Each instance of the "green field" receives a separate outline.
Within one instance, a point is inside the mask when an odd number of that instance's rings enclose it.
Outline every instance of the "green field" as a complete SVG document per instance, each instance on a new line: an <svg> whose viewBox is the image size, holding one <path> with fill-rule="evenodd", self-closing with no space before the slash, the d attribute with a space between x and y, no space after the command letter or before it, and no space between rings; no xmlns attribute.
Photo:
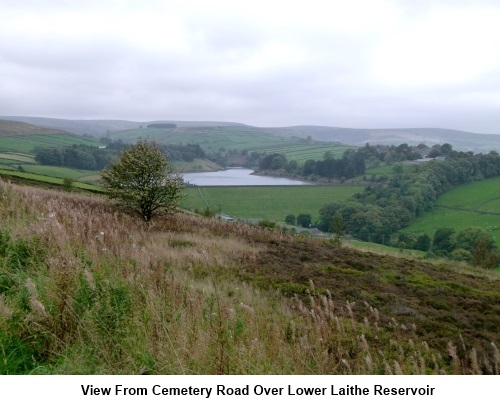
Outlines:
<svg viewBox="0 0 500 405"><path fill-rule="evenodd" d="M3 161L8 161L18 163L16 164L23 163L36 163L36 162L33 158L33 157L25 155L26 154L10 153L0 153L0 160Z"/></svg>
<svg viewBox="0 0 500 405"><path fill-rule="evenodd" d="M332 152L336 159L340 159L345 151L351 147L344 145L337 145L320 142L314 142L310 144L298 143L292 140L293 144L288 140L284 140L278 144L272 145L265 148L253 148L249 149L250 152L254 151L258 152L275 153L282 153L286 155L289 160L295 160L300 163L302 163L309 159L318 160L323 160L325 152Z"/></svg>
<svg viewBox="0 0 500 405"><path fill-rule="evenodd" d="M328 150L333 153L335 158L340 158L345 150L350 148L349 146L332 142L307 141L303 139L280 137L272 134L243 127L200 127L195 128L151 129L137 129L115 132L110 135L113 139L121 139L125 142L133 143L140 138L154 139L161 143L180 144L197 143L208 153L222 152L230 150L246 150L250 152L265 152L270 153L277 152L284 153L289 160L294 159L301 163L309 159L321 160Z"/></svg>
<svg viewBox="0 0 500 405"><path fill-rule="evenodd" d="M432 236L436 230L443 227L450 227L457 230L461 230L470 226L479 227L489 230L495 238L500 242L500 177L495 178L472 183L458 187L442 195L436 202L434 209L413 221L409 227L402 229L406 233L426 233Z"/></svg>
<svg viewBox="0 0 500 405"><path fill-rule="evenodd" d="M76 136L58 134L56 135L31 135L9 136L0 137L0 152L12 152L31 153L34 148L38 146L44 147L80 144L91 146L98 146L103 145L98 141Z"/></svg>
<svg viewBox="0 0 500 405"><path fill-rule="evenodd" d="M31 173L43 175L51 177L64 178L71 178L77 180L86 177L90 176L94 176L98 173L97 171L87 170L74 169L65 167L52 166L44 165L29 165L23 166L26 171Z"/></svg>
<svg viewBox="0 0 500 405"><path fill-rule="evenodd" d="M17 177L29 178L28 173L32 173L38 175L49 176L46 178L37 179L40 181L46 181L54 184L58 184L60 180L46 180L53 178L61 179L66 178L71 178L75 180L82 178L83 181L93 182L95 176L98 171L71 169L73 168L40 165L34 160L34 156L32 152L35 147L64 146L68 146L76 144L81 144L91 146L98 146L102 145L100 142L82 137L62 134L46 135L48 134L36 134L32 135L18 135L4 136L0 137L0 167L4 169L9 169L14 171L14 173L23 173L17 170L21 165L27 175Z"/></svg>
<svg viewBox="0 0 500 405"><path fill-rule="evenodd" d="M24 179L44 183L59 185L63 185L64 178L60 178L43 175L24 172L15 171L6 169L0 167L0 175L4 175ZM76 188L92 191L101 191L101 188L96 186L76 181L71 185Z"/></svg>
<svg viewBox="0 0 500 405"><path fill-rule="evenodd" d="M351 197L354 193L362 191L363 187L357 186L259 186L245 187L190 187L186 189L187 196L182 205L185 209L203 209L208 206L213 210L218 211L219 205L223 213L239 219L265 219L282 222L287 214L297 215L303 213L312 215L313 222L319 219L319 210L326 204L333 202L343 201Z"/></svg>

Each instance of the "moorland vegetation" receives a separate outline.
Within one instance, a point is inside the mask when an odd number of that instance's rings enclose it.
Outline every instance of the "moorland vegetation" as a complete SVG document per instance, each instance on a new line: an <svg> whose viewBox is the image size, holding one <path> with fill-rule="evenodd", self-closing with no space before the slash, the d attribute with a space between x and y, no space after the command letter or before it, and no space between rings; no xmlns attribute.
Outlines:
<svg viewBox="0 0 500 405"><path fill-rule="evenodd" d="M500 281L496 273L477 268L369 253L327 241L295 236L242 223L229 223L185 213L152 220L148 226L139 218L119 211L104 198L10 184L0 181L0 346L2 355L1 374L498 374L500 370Z"/></svg>

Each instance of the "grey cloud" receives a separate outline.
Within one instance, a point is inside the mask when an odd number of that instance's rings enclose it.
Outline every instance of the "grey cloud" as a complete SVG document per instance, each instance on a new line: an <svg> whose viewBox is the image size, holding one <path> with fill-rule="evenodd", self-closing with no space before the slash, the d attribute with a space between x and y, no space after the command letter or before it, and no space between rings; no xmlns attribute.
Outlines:
<svg viewBox="0 0 500 405"><path fill-rule="evenodd" d="M234 5L226 9L205 6L198 9L183 9L180 4L169 9L164 2L151 2L147 7L135 2L120 2L120 9L92 1L91 11L80 2L65 2L63 7L41 6L44 2L30 1L19 9L16 2L1 2L0 11L13 18L20 13L34 21L40 16L69 12L70 18L82 17L69 32L53 26L46 30L42 24L24 29L13 23L0 27L0 109L3 115L40 115L65 118L108 118L142 120L166 119L240 121L251 125L276 126L307 124L353 127L444 127L484 132L500 133L498 115L500 80L493 66L468 80L450 85L408 86L392 86L374 79L371 71L375 47L400 32L406 20L392 22L388 17L363 15L360 9L359 18L351 24L333 11L330 25L327 8L310 11L315 6L305 2L295 9L267 12L260 4L237 11ZM425 2L419 5L398 0L380 3L413 24L423 21L436 2ZM398 54L388 54L392 59L383 60L382 69L397 62ZM453 2L440 2L441 7L455 7ZM356 14L352 9L348 14L349 19ZM484 2L492 8L495 2Z"/></svg>

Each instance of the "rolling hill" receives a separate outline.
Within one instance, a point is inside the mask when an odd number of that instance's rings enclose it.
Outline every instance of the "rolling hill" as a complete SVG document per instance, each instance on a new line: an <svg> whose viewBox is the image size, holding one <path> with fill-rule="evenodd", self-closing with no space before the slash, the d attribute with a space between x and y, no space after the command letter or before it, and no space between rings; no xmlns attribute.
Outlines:
<svg viewBox="0 0 500 405"><path fill-rule="evenodd" d="M146 122L119 120L75 120L38 117L15 117L9 116L0 118L25 122L35 125L59 129L82 135L105 136L119 131L136 130L147 127L150 123L167 122L176 124L178 128L195 128L204 127L206 131L216 131L221 127L228 129L243 130L250 136L258 136L264 134L287 138L306 138L310 136L314 141L333 142L349 145L362 146L367 143L388 145L406 143L414 145L421 143L429 145L449 143L453 145L456 150L462 150L478 152L488 152L492 150L500 150L500 134L482 134L451 129L435 128L398 128L376 129L363 129L308 125L285 127L256 127L234 122L162 120Z"/></svg>
<svg viewBox="0 0 500 405"><path fill-rule="evenodd" d="M481 134L450 129L428 128L361 129L329 127L319 126L295 126L297 127L275 128L264 128L260 129L276 135L291 137L295 136L302 137L310 136L314 139L322 141L333 141L358 146L362 146L368 143L374 145L378 144L385 145L398 145L403 143L407 143L411 145L416 145L423 143L429 146L440 144L449 143L453 145L455 150L462 150L478 152L487 152L500 149L500 135L490 134Z"/></svg>
<svg viewBox="0 0 500 405"><path fill-rule="evenodd" d="M122 120L75 120L40 117L25 117L9 116L7 117L0 117L0 119L6 119L18 121L51 128L56 128L80 135L105 136L112 132L129 130L144 127L152 123L165 122L174 123L179 127L192 127L209 126L213 127L220 126L244 126L243 124L227 122L205 121L178 121L174 120L145 122Z"/></svg>
<svg viewBox="0 0 500 405"><path fill-rule="evenodd" d="M59 134L64 135L73 135L68 132L60 129L54 128L41 127L36 125L31 124L18 121L6 120L0 120L0 137L9 136L17 136L34 135L32 134L41 135L55 135Z"/></svg>

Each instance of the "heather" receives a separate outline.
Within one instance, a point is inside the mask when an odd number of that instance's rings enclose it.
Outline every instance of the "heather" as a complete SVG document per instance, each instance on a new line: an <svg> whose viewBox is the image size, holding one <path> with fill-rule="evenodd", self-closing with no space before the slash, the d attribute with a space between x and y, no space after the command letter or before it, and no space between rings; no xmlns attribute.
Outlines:
<svg viewBox="0 0 500 405"><path fill-rule="evenodd" d="M367 252L328 241L301 237L239 223L227 223L181 212L148 223L121 212L103 198L0 183L0 374L499 374L500 281L493 271L444 261L433 262Z"/></svg>

